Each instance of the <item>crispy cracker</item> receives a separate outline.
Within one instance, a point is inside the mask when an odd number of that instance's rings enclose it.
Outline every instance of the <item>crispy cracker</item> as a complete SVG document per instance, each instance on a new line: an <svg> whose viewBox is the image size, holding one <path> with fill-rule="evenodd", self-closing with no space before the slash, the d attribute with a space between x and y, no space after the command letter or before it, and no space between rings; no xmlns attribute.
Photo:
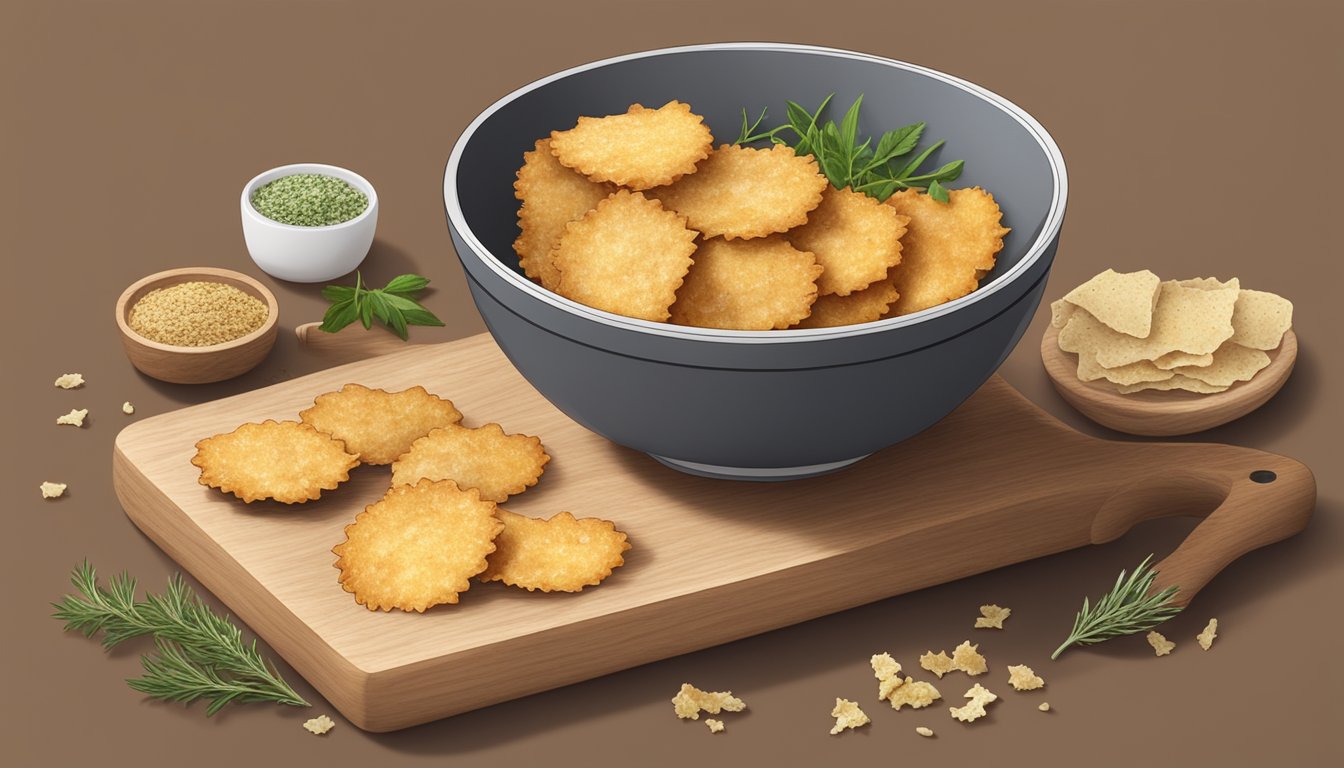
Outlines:
<svg viewBox="0 0 1344 768"><path fill-rule="evenodd" d="M1162 283L1149 337L1142 339L1116 332L1085 312L1074 313L1059 334L1060 348L1068 352L1096 354L1097 363L1107 368L1117 368L1143 360L1151 360L1175 351L1197 354L1211 353L1232 335L1231 316L1237 293L1236 287L1210 290L1181 286L1173 282Z"/></svg>
<svg viewBox="0 0 1344 768"><path fill-rule="evenodd" d="M920 664L922 668L934 674L940 679L949 672L956 671L957 667L956 663L947 655L945 651L941 651L936 655L931 652L927 652L920 657Z"/></svg>
<svg viewBox="0 0 1344 768"><path fill-rule="evenodd" d="M1251 380L1255 374L1269 365L1271 361L1265 352L1229 341L1224 343L1212 354L1213 360L1208 366L1183 366L1172 369L1174 373L1198 380L1208 385L1227 387L1237 382Z"/></svg>
<svg viewBox="0 0 1344 768"><path fill-rule="evenodd" d="M1026 691L1039 689L1045 686L1045 681L1028 666L1024 665L1009 665L1007 668L1009 672L1009 683L1016 691Z"/></svg>
<svg viewBox="0 0 1344 768"><path fill-rule="evenodd" d="M695 262L677 293L677 300L670 308L671 322L681 325L712 328L751 330L784 329L808 316L817 295L816 281L822 270L811 253L798 250L780 235L743 241L728 241L717 237L702 241L695 253Z"/></svg>
<svg viewBox="0 0 1344 768"><path fill-rule="evenodd" d="M517 216L521 233L513 245L524 273L549 290L556 291L560 275L551 259L551 252L558 244L567 224L581 218L617 189L613 184L595 182L561 164L552 153L550 139L538 139L533 150L524 154L524 164L518 171L514 185L515 197L522 202Z"/></svg>
<svg viewBox="0 0 1344 768"><path fill-rule="evenodd" d="M346 451L358 455L361 463L378 465L389 464L408 451L412 443L435 428L458 423L462 417L451 401L437 397L419 386L393 393L352 383L344 386L338 391L318 395L313 406L299 413L301 421L344 442Z"/></svg>
<svg viewBox="0 0 1344 768"><path fill-rule="evenodd" d="M930 683L923 681L915 681L910 677L906 677L902 680L896 676L897 684L885 683L888 688L886 698L894 709L898 710L905 706L917 709L929 706L935 701L941 698L940 692Z"/></svg>
<svg viewBox="0 0 1344 768"><path fill-rule="evenodd" d="M443 603L457 604L460 593L469 590L471 577L487 568L487 556L495 550L494 540L504 527L495 516L496 504L482 499L475 489L462 490L450 480L438 481L423 480L413 485L392 487L381 500L370 505L345 527L346 540L331 549L338 557L334 565L340 570L339 582L346 591L354 594L356 602L372 610L422 611Z"/></svg>
<svg viewBox="0 0 1344 768"><path fill-rule="evenodd" d="M678 289L692 264L696 233L687 228L684 217L665 209L658 201L645 198L643 194L622 189L605 199L578 221L569 223L552 256L552 262L561 274L556 291L567 298L601 310L652 321L666 321Z"/></svg>
<svg viewBox="0 0 1344 768"><path fill-rule="evenodd" d="M964 697L971 700L963 707L953 707L949 708L953 718L965 722L972 722L981 718L987 714L985 706L997 700L997 696L977 683L965 693Z"/></svg>
<svg viewBox="0 0 1344 768"><path fill-rule="evenodd" d="M1003 629L1003 623L1011 614L1011 609L992 604L979 606L981 616L975 619L974 628L982 628Z"/></svg>
<svg viewBox="0 0 1344 768"><path fill-rule="evenodd" d="M1001 225L1002 212L992 195L979 187L949 190L949 203L942 203L914 190L904 190L893 195L885 202L910 219L907 231L902 240L902 263L895 271L895 288L901 295L892 310L895 315L905 315L935 306L971 293L978 287L980 278L994 268L997 253L1003 248L1003 237L1011 231Z"/></svg>
<svg viewBox="0 0 1344 768"><path fill-rule="evenodd" d="M830 735L837 735L845 730L858 728L869 723L870 719L862 710L857 703L846 699L837 698L830 716L837 718L830 731Z"/></svg>
<svg viewBox="0 0 1344 768"><path fill-rule="evenodd" d="M342 441L301 422L267 420L260 423L243 424L231 432L206 438L195 444L197 452L190 462L200 469L199 483L235 495L246 503L266 499L288 504L318 499L322 490L331 490L349 479L349 471L360 463L358 457L346 451Z"/></svg>
<svg viewBox="0 0 1344 768"><path fill-rule="evenodd" d="M824 270L817 282L819 295L848 295L886 278L891 269L901 262L901 239L905 233L910 219L865 193L828 186L823 191L821 204L807 216L807 223L788 232L789 241L796 247L814 254Z"/></svg>
<svg viewBox="0 0 1344 768"><path fill-rule="evenodd" d="M1149 631L1146 636L1147 641L1154 650L1156 656L1164 656L1170 654L1175 647L1175 643L1169 640L1159 632L1153 631Z"/></svg>
<svg viewBox="0 0 1344 768"><path fill-rule="evenodd" d="M818 297L811 307L811 313L793 327L800 328L811 328L832 327L872 322L882 318L899 297L895 284L895 267L889 276L847 296L834 294Z"/></svg>
<svg viewBox="0 0 1344 768"><path fill-rule="evenodd" d="M1118 332L1141 338L1149 336L1153 312L1159 295L1160 277L1148 270L1122 274L1108 268L1066 294L1061 301L1085 310L1103 324ZM1052 304L1052 322L1061 329L1071 313L1061 310L1057 311Z"/></svg>
<svg viewBox="0 0 1344 768"><path fill-rule="evenodd" d="M1104 368L1097 362L1095 352L1079 352L1077 374L1079 379L1083 381L1105 380L1115 384L1127 386L1147 382L1155 382L1167 380L1176 375L1173 371L1161 369L1151 362L1144 360L1115 368Z"/></svg>
<svg viewBox="0 0 1344 768"><path fill-rule="evenodd" d="M520 434L506 435L498 423L490 423L478 428L469 428L454 424L434 429L427 435L414 441L409 450L394 462L392 468L392 486L413 484L422 479L439 480L453 480L462 488L478 489L483 500L502 502L536 484L550 458L545 452L539 438Z"/></svg>
<svg viewBox="0 0 1344 768"><path fill-rule="evenodd" d="M747 707L742 699L733 696L731 691L715 692L701 690L688 683L683 683L677 695L673 697L674 710L678 717L684 719L698 720L701 710L715 715L724 712L741 712Z"/></svg>
<svg viewBox="0 0 1344 768"><path fill-rule="evenodd" d="M809 155L798 156L789 146L775 145L767 150L725 144L700 163L696 173L686 176L673 185L652 190L649 194L686 217L690 226L708 237L722 236L727 239L760 237L789 230L806 222L809 213L821 203L823 190L829 186L827 179L819 173L815 159Z"/></svg>
<svg viewBox="0 0 1344 768"><path fill-rule="evenodd" d="M1170 370L1178 367L1187 366L1200 367L1212 364L1213 360L1213 352L1199 355L1177 351L1160 356L1152 361L1153 365L1162 370Z"/></svg>
<svg viewBox="0 0 1344 768"><path fill-rule="evenodd" d="M699 163L710 155L713 138L702 117L691 112L689 105L676 101L671 101L657 109L648 109L638 104L631 105L626 113L597 118L580 116L575 127L566 131L554 131L551 135L551 148L560 163L597 182L611 182L637 191L672 183L684 175L695 172Z"/></svg>
<svg viewBox="0 0 1344 768"><path fill-rule="evenodd" d="M1159 381L1143 382L1131 385L1118 385L1118 391L1122 394L1131 394L1142 391L1149 390L1167 391L1174 390L1182 390L1200 394L1211 394L1225 391L1230 387L1221 385L1210 385L1198 379L1180 374L1175 374L1169 379Z"/></svg>
<svg viewBox="0 0 1344 768"><path fill-rule="evenodd" d="M1251 290L1241 290L1238 294L1232 318L1233 334L1230 340L1243 346L1261 350L1271 350L1277 348L1281 342L1283 334L1291 327L1293 307L1291 302L1273 293Z"/></svg>
<svg viewBox="0 0 1344 768"><path fill-rule="evenodd" d="M613 522L592 518L576 519L568 512L562 512L546 520L531 518L500 509L495 514L506 526L495 542L497 550L489 557L489 567L478 577L481 582L499 581L528 590L578 592L586 586L597 585L625 562L622 553L631 548L626 534L617 530Z"/></svg>
<svg viewBox="0 0 1344 768"><path fill-rule="evenodd" d="M987 672L987 662L984 656L978 652L978 644L972 645L969 641L965 641L954 649L952 660L955 668L971 676L977 676Z"/></svg>
<svg viewBox="0 0 1344 768"><path fill-rule="evenodd" d="M1212 617L1202 632L1197 635L1197 641L1199 645L1203 650L1208 651L1211 647L1215 638L1217 637L1218 619Z"/></svg>

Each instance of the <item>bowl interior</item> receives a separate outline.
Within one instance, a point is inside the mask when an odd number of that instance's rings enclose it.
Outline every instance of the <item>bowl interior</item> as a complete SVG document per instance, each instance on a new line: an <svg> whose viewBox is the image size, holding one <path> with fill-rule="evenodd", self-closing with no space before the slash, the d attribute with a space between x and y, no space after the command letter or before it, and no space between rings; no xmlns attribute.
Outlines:
<svg viewBox="0 0 1344 768"><path fill-rule="evenodd" d="M122 296L118 303L118 320L122 330L140 344L158 349L186 353L210 352L243 345L264 334L274 327L278 319L278 302L272 293L263 285L240 273L217 269L200 268L196 269L178 269L149 276L132 285ZM130 326L131 311L138 301L153 290L166 288L187 282L215 282L230 285L262 301L267 307L268 315L261 327L241 337L216 345L196 347L177 346L154 341L138 334Z"/></svg>
<svg viewBox="0 0 1344 768"><path fill-rule="evenodd" d="M954 159L965 159L965 171L952 187L982 186L993 194L1004 211L1004 225L1012 228L995 268L983 285L1004 274L1028 254L1045 224L1056 190L1050 159L1041 142L1050 145L1049 138L986 98L936 75L864 58L817 50L777 50L761 47L734 49L690 49L621 60L558 78L517 96L484 120L464 146L455 183L466 224L495 259L519 272L512 244L518 234L513 183L524 152L532 149L536 139L573 126L579 116L620 113L636 102L654 108L674 99L689 103L695 113L704 115L718 146L737 138L744 107L753 121L763 108L770 110L763 126L783 123L786 99L813 110L830 92L836 93L826 116L838 122L858 94L864 94L859 133L866 137L922 120L927 123L920 149L942 138L947 144L932 155L925 168L935 168Z"/></svg>

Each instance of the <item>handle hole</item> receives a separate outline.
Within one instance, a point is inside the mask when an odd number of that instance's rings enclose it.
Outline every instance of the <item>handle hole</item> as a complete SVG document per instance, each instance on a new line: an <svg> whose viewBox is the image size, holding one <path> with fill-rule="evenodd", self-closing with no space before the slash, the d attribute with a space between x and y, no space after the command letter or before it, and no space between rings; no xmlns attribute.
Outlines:
<svg viewBox="0 0 1344 768"><path fill-rule="evenodd" d="M1256 483L1265 484L1274 482L1277 478L1276 472L1268 470L1257 470L1250 473L1249 479Z"/></svg>

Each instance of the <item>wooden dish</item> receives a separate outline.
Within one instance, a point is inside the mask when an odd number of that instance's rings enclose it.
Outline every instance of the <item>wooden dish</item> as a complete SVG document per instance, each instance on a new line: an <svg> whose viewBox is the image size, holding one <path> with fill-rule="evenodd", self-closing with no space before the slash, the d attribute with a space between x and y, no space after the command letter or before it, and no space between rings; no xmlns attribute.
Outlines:
<svg viewBox="0 0 1344 768"><path fill-rule="evenodd" d="M1237 383L1221 393L1199 394L1179 390L1165 391L1148 390L1130 394L1122 394L1106 381L1085 382L1077 377L1077 355L1059 349L1057 328L1050 326L1041 339L1041 357L1046 371L1059 394L1073 407L1094 421L1117 431L1146 436L1168 436L1189 434L1210 429L1234 420L1255 410L1276 394L1289 377L1297 358L1297 341L1293 330L1286 331L1278 348L1267 352L1272 362L1249 381Z"/></svg>
<svg viewBox="0 0 1344 768"><path fill-rule="evenodd" d="M146 375L165 382L191 384L221 381L243 374L261 362L273 347L277 334L278 303L271 291L260 282L242 273L218 268L193 267L168 270L150 275L134 283L122 293L116 304L116 319L126 353L134 367ZM192 281L217 282L231 285L263 301L268 309L267 319L260 328L246 335L224 343L200 347L175 346L152 341L134 332L128 322L131 308L150 291Z"/></svg>

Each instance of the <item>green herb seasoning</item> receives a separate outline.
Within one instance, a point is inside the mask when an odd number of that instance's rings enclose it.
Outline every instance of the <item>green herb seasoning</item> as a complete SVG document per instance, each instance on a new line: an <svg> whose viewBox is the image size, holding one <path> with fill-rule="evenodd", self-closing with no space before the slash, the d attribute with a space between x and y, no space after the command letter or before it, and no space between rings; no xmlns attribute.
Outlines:
<svg viewBox="0 0 1344 768"><path fill-rule="evenodd" d="M321 174L294 174L277 179L258 188L250 199L253 207L264 216L280 223L298 226L330 226L354 219L367 209L369 202L367 196L344 180Z"/></svg>

